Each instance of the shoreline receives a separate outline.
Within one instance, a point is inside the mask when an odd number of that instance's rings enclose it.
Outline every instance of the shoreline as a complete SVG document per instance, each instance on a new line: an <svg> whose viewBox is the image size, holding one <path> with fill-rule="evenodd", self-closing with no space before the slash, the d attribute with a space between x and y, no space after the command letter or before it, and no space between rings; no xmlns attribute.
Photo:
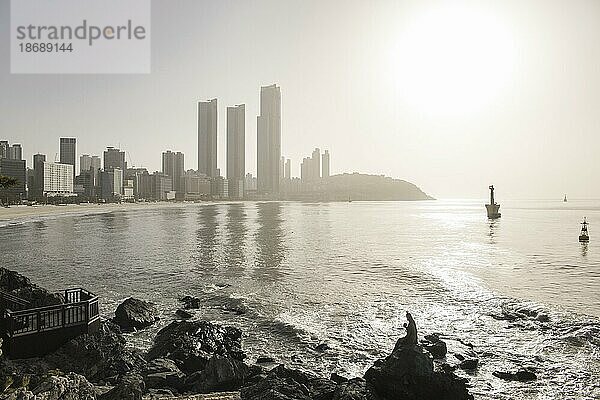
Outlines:
<svg viewBox="0 0 600 400"><path fill-rule="evenodd" d="M57 206L56 205L12 206L8 208L0 207L0 226L4 223L8 223L29 222L37 218L90 215L106 214L113 212L126 211L149 210L174 207L180 207L195 203L186 203L155 202L151 203L116 203L102 204L90 203L72 204Z"/></svg>

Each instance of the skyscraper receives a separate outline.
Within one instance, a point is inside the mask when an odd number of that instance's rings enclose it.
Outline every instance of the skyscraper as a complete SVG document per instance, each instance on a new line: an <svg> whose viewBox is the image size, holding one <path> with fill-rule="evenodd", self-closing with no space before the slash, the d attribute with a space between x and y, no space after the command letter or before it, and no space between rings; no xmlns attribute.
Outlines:
<svg viewBox="0 0 600 400"><path fill-rule="evenodd" d="M229 181L229 190L232 197L243 197L244 193L245 165L245 105L241 104L234 107L227 107L227 178Z"/></svg>
<svg viewBox="0 0 600 400"><path fill-rule="evenodd" d="M85 154L80 156L80 173L85 171L94 170L92 171L97 171L102 168L101 167L101 161L99 157L97 156L92 156Z"/></svg>
<svg viewBox="0 0 600 400"><path fill-rule="evenodd" d="M104 170L108 171L117 168L124 172L127 168L127 164L125 160L125 152L117 148L111 147L107 147L107 150L104 151Z"/></svg>
<svg viewBox="0 0 600 400"><path fill-rule="evenodd" d="M170 150L166 150L168 151L162 153L162 170L163 174L167 175L171 178L172 182L172 190L183 192L183 186L182 177L185 171L184 164L184 154L180 152L173 152Z"/></svg>
<svg viewBox="0 0 600 400"><path fill-rule="evenodd" d="M279 165L281 154L281 94L280 89L276 84L264 87L261 87L260 100L260 114L257 118L257 169L258 191L264 194L278 194L280 177Z"/></svg>
<svg viewBox="0 0 600 400"><path fill-rule="evenodd" d="M291 178L291 160L289 159L288 158L285 162L285 166L284 177L286 180L290 180Z"/></svg>
<svg viewBox="0 0 600 400"><path fill-rule="evenodd" d="M73 165L73 177L75 176L76 154L76 138L60 138L60 163L63 164Z"/></svg>
<svg viewBox="0 0 600 400"><path fill-rule="evenodd" d="M322 177L327 179L330 175L330 158L329 151L327 150L326 149L322 156Z"/></svg>
<svg viewBox="0 0 600 400"><path fill-rule="evenodd" d="M9 159L16 160L22 160L22 148L20 144L13 144L13 145L9 147L8 156Z"/></svg>
<svg viewBox="0 0 600 400"><path fill-rule="evenodd" d="M312 180L317 180L320 178L321 170L321 158L320 149L316 147L312 153L312 161L311 166Z"/></svg>
<svg viewBox="0 0 600 400"><path fill-rule="evenodd" d="M2 141L0 141L0 159L8 158L9 150L9 142L4 140Z"/></svg>
<svg viewBox="0 0 600 400"><path fill-rule="evenodd" d="M205 174L210 177L217 176L217 99L213 99L208 101L198 103L198 171Z"/></svg>
<svg viewBox="0 0 600 400"><path fill-rule="evenodd" d="M0 142L0 159L22 160L22 148L20 144L14 144L11 146L8 141L4 140Z"/></svg>
<svg viewBox="0 0 600 400"><path fill-rule="evenodd" d="M34 180L30 188L30 195L31 199L39 199L43 197L44 181L44 164L46 161L46 155L37 153L33 157Z"/></svg>

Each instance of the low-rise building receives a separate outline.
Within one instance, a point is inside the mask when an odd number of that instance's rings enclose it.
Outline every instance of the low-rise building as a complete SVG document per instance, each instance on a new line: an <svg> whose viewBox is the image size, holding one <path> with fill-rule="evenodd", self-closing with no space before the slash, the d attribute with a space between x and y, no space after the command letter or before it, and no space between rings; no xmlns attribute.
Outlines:
<svg viewBox="0 0 600 400"><path fill-rule="evenodd" d="M183 199L191 201L195 200L208 199L211 195L211 181L205 174L199 173L193 170L188 170L182 178L183 183L184 193Z"/></svg>

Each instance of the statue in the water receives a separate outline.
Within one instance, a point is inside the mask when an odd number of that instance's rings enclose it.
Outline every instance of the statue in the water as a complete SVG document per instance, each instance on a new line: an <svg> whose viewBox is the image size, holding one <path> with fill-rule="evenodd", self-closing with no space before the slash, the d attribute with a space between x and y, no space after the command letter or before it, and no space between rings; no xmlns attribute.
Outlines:
<svg viewBox="0 0 600 400"><path fill-rule="evenodd" d="M417 343L417 331L416 324L412 316L409 312L406 312L406 317L408 321L408 324L405 323L404 326L407 332L406 336L399 339L394 347L394 351L402 347L416 345Z"/></svg>

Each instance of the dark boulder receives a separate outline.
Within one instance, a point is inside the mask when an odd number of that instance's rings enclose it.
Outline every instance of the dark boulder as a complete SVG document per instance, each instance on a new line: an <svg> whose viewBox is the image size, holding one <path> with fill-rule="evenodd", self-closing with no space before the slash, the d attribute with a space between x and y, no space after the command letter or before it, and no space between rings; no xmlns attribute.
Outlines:
<svg viewBox="0 0 600 400"><path fill-rule="evenodd" d="M290 378L282 378L270 375L269 376L261 380L256 384L242 388L240 393L242 400L311 400L308 388Z"/></svg>
<svg viewBox="0 0 600 400"><path fill-rule="evenodd" d="M333 393L332 400L376 400L376 398L367 388L365 380L361 378L354 378L342 383L337 386L335 392Z"/></svg>
<svg viewBox="0 0 600 400"><path fill-rule="evenodd" d="M336 373L332 373L330 377L331 380L338 384L348 382L349 379Z"/></svg>
<svg viewBox="0 0 600 400"><path fill-rule="evenodd" d="M273 357L269 356L259 356L256 361L256 364L264 364L275 363L275 359Z"/></svg>
<svg viewBox="0 0 600 400"><path fill-rule="evenodd" d="M33 308L60 304L64 302L62 295L49 292L49 291L34 284L26 277L16 272L4 268L0 268L0 290L7 292L21 299L28 303L27 307ZM0 306L1 308L4 302L0 301Z"/></svg>
<svg viewBox="0 0 600 400"><path fill-rule="evenodd" d="M184 308L187 309L199 309L201 305L201 303L200 299L192 296L187 295L179 299L180 302L184 304Z"/></svg>
<svg viewBox="0 0 600 400"><path fill-rule="evenodd" d="M473 397L468 393L465 382L450 371L444 371L434 372L431 356L420 344L411 346L405 346L398 349L385 359L377 362L366 372L365 378L371 391L383 400L403 399L412 400L435 400L439 399L454 400L472 399Z"/></svg>
<svg viewBox="0 0 600 400"><path fill-rule="evenodd" d="M141 400L144 393L145 393L146 389L144 381L141 376L134 374L124 376L114 388L98 397L98 400Z"/></svg>
<svg viewBox="0 0 600 400"><path fill-rule="evenodd" d="M197 393L206 393L222 391L232 391L240 389L252 375L262 372L260 368L255 369L250 367L241 361L226 357L215 355L208 360L204 369L189 376L186 382L186 388L192 392Z"/></svg>
<svg viewBox="0 0 600 400"><path fill-rule="evenodd" d="M328 379L320 378L315 375L298 370L290 369L280 365L271 370L267 375L262 377L255 383L242 388L241 393L242 399L261 400L267 399L288 400L303 400L307 399L316 400L332 400L334 393L337 388L336 383Z"/></svg>
<svg viewBox="0 0 600 400"><path fill-rule="evenodd" d="M27 277L20 274L14 271L9 270L5 268L0 268L0 289L9 292L14 290L33 286L31 282Z"/></svg>
<svg viewBox="0 0 600 400"><path fill-rule="evenodd" d="M532 381L537 379L536 373L526 370L520 370L516 372L493 371L493 375L501 379L509 381L514 381L525 382Z"/></svg>
<svg viewBox="0 0 600 400"><path fill-rule="evenodd" d="M425 335L422 343L426 350L432 355L434 359L441 359L445 357L447 353L447 346L445 342L441 340L437 334L431 334L429 335Z"/></svg>
<svg viewBox="0 0 600 400"><path fill-rule="evenodd" d="M118 306L115 312L114 322L118 324L123 331L131 331L147 327L155 323L158 319L158 312L156 307L154 304L135 298L128 298Z"/></svg>
<svg viewBox="0 0 600 400"><path fill-rule="evenodd" d="M82 376L74 373L70 373L62 376L49 375L42 379L40 383L31 391L33 399L60 400L96 400L96 392L94 386Z"/></svg>
<svg viewBox="0 0 600 400"><path fill-rule="evenodd" d="M62 295L56 293L52 293L45 289L33 286L31 287L26 287L15 290L11 293L28 302L28 307L32 308L56 305L64 303L64 299Z"/></svg>
<svg viewBox="0 0 600 400"><path fill-rule="evenodd" d="M167 372L175 372L179 371L179 369L173 360L168 359L164 358L158 358L152 360L148 362L145 369L143 373L144 375L156 373Z"/></svg>
<svg viewBox="0 0 600 400"><path fill-rule="evenodd" d="M454 400L465 400L473 398L468 392L464 381L449 371L434 372L432 359L428 352L420 345L400 347L384 360L379 360L366 372L365 377L369 389L382 400L404 399L409 400L435 400L439 399Z"/></svg>
<svg viewBox="0 0 600 400"><path fill-rule="evenodd" d="M175 321L160 330L155 338L153 347L148 351L148 359L163 358L168 358L176 362L179 368L186 373L191 373L203 370L211 356L218 355L231 358L242 362L245 357L241 347L241 339L242 333L239 329L231 327L225 327L205 321Z"/></svg>
<svg viewBox="0 0 600 400"><path fill-rule="evenodd" d="M146 365L144 358L136 352L129 349L119 327L110 321L103 321L98 331L89 335L83 335L71 340L54 352L44 357L44 361L54 368L69 372L76 372L82 374L92 382L114 382L121 376L132 372L144 370Z"/></svg>
<svg viewBox="0 0 600 400"><path fill-rule="evenodd" d="M432 356L421 344L409 344L405 341L399 340L392 354L384 359L376 361L372 367L365 373L366 387L371 393L381 400L394 400L398 399L415 400L435 400L439 399L452 400L469 400L474 398L468 393L464 379L457 377L451 370L434 371ZM430 340L439 339L436 337L429 337ZM412 328L416 331L416 325ZM410 321L413 325L415 321Z"/></svg>
<svg viewBox="0 0 600 400"><path fill-rule="evenodd" d="M447 353L447 346L445 342L440 340L438 342L431 344L425 344L424 346L427 351L432 355L434 359L441 359L445 357Z"/></svg>
<svg viewBox="0 0 600 400"><path fill-rule="evenodd" d="M182 309L178 309L175 314L180 318L183 319L189 319L193 317L193 315L187 311L186 311Z"/></svg>
<svg viewBox="0 0 600 400"><path fill-rule="evenodd" d="M478 368L479 360L475 358L476 359L465 359L460 362L459 367L464 370L474 370Z"/></svg>
<svg viewBox="0 0 600 400"><path fill-rule="evenodd" d="M167 359L159 359L150 360L143 374L145 383L148 389L168 389L175 392L179 391L183 388L186 375L180 371L174 361Z"/></svg>
<svg viewBox="0 0 600 400"><path fill-rule="evenodd" d="M330 348L330 346L326 343L321 343L315 347L315 350L319 352L324 352L329 350Z"/></svg>

